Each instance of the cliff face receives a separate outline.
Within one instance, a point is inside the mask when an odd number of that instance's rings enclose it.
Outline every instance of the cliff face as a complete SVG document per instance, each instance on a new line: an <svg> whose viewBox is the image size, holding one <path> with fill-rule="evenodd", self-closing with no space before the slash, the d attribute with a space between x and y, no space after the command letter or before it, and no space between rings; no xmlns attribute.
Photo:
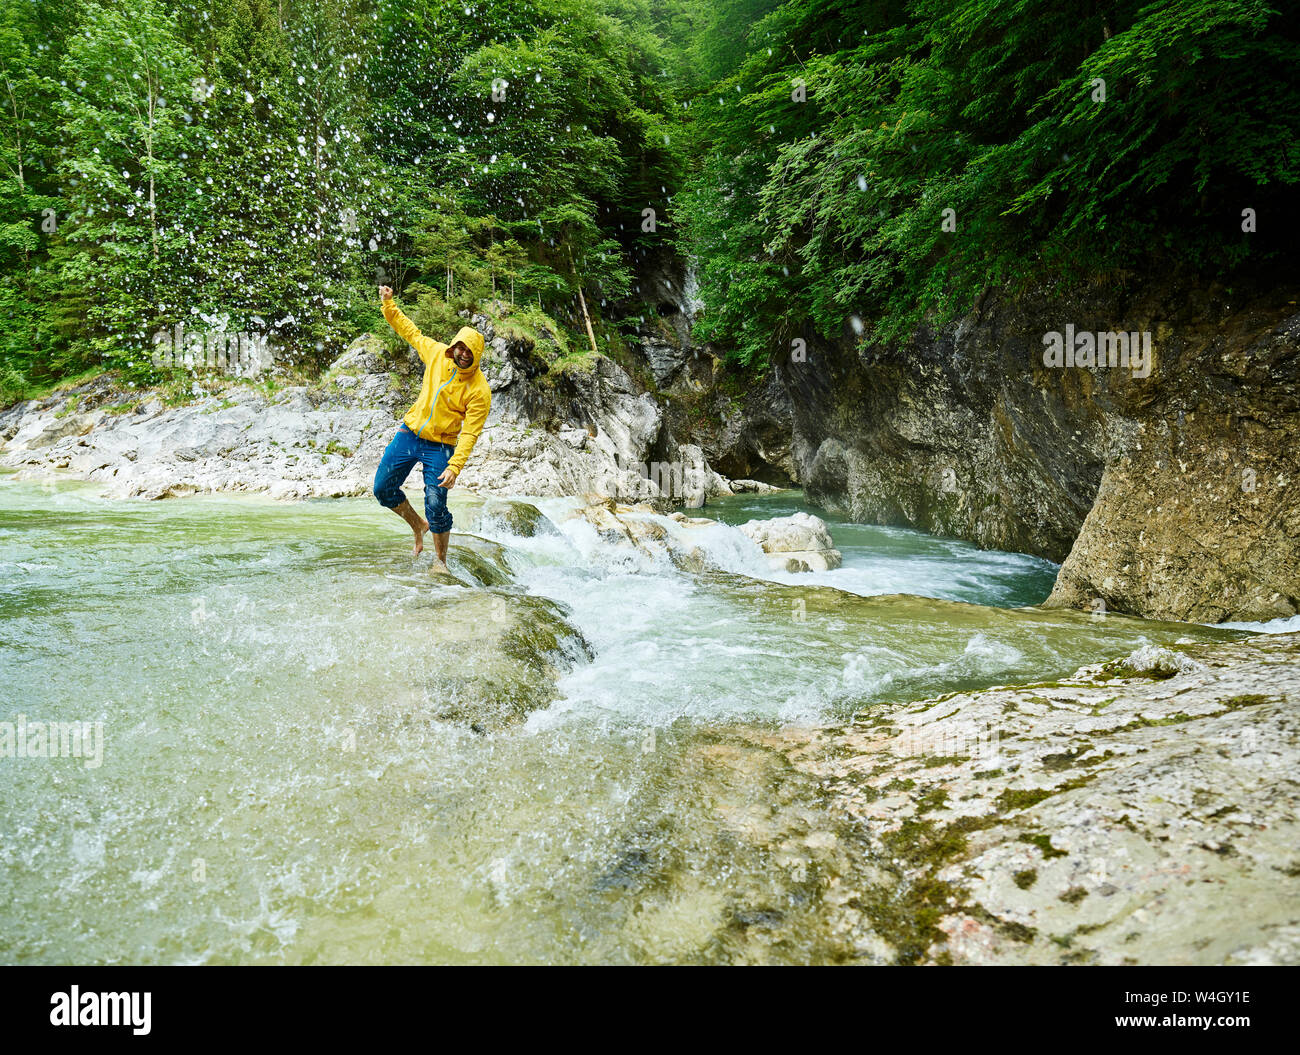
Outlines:
<svg viewBox="0 0 1300 1055"><path fill-rule="evenodd" d="M1300 315L1295 284L1255 296L1170 282L1135 293L1108 287L1065 298L1046 290L1018 299L988 297L974 312L945 328L888 345L809 341L806 361L779 363L778 372L793 405L793 454L799 478L813 501L863 521L905 525L973 540L982 546L1033 553L1064 564L1048 604L1185 620L1266 619L1300 612L1300 349ZM1044 333L1149 333L1154 356L1149 372L1113 366L1044 366Z"/></svg>
<svg viewBox="0 0 1300 1055"><path fill-rule="evenodd" d="M773 372L761 379L741 378L725 369L720 353L710 344L695 341L691 330L701 304L694 296L694 277L689 263L670 251L651 253L640 263L634 298L617 307L623 317L637 320L628 342L631 361L624 363L647 391L653 392L672 434L700 446L710 465L724 476L738 480L754 480L777 486L791 486L796 472L791 446L793 427L789 398Z"/></svg>

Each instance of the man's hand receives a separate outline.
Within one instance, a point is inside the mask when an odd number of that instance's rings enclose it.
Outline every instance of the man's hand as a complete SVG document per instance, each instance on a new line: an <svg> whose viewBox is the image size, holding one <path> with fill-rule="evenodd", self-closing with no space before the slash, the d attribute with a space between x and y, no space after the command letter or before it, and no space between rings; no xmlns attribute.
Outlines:
<svg viewBox="0 0 1300 1055"><path fill-rule="evenodd" d="M448 489L454 488L458 473L449 467L440 474L438 481L438 486Z"/></svg>
<svg viewBox="0 0 1300 1055"><path fill-rule="evenodd" d="M386 301L391 299L393 295L392 289L386 285L381 285L379 288L379 293L381 298L381 302Z"/></svg>

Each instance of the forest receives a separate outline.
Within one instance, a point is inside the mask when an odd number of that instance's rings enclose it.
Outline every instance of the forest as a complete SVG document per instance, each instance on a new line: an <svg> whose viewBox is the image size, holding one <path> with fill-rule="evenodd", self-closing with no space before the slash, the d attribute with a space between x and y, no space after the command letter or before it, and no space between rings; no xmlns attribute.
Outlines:
<svg viewBox="0 0 1300 1055"><path fill-rule="evenodd" d="M374 287L389 283L429 323L472 305L508 304L522 326L546 327L576 355L617 346L641 312L639 271L649 255L669 251L690 262L702 307L694 329L738 371L763 372L796 331L886 340L967 310L984 291L1182 271L1231 283L1235 274L1264 273L1293 257L1300 169L1300 13L1295 5L1243 0L1108 3L1095 0L521 0L491 5L471 0L0 0L0 402L29 397L62 380L111 369L130 387L168 380L150 358L153 336L181 324L265 335L282 363L309 373L329 362L357 333L382 328Z"/></svg>

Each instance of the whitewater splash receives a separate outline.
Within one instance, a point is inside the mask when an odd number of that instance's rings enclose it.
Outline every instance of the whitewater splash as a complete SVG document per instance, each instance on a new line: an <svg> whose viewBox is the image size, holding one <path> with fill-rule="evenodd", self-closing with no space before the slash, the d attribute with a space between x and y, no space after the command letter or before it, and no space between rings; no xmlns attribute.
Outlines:
<svg viewBox="0 0 1300 1055"><path fill-rule="evenodd" d="M993 607L1020 595L1041 601L1050 586L1050 566L1036 558L977 550L970 545L893 529L872 529L865 546L849 528L836 530L845 565L829 572L775 572L761 549L733 524L680 519L638 510L634 518L652 527L632 543L575 514L582 504L572 499L532 499L555 529L520 538L488 518L475 529L507 547L514 576L531 592L561 602L594 650L594 658L561 678L558 701L528 718L527 729L540 730L575 721L596 722L604 728L662 726L678 720L758 720L805 724L848 715L874 700L918 697L932 690L970 687L1072 672L1098 649L1136 647L1152 642L1150 625L1115 617L1101 623L1082 614Z"/></svg>

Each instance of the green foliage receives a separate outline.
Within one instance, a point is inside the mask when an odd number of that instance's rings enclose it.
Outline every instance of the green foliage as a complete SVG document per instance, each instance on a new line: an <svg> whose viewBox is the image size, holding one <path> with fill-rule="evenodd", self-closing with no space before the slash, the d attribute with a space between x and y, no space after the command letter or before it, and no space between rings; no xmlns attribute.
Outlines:
<svg viewBox="0 0 1300 1055"><path fill-rule="evenodd" d="M660 241L638 227L645 206L664 212L684 170L663 53L644 0L532 0L507 4L414 0L0 0L0 308L9 323L0 342L0 393L6 400L57 377L95 365L114 367L136 384L162 378L150 363L154 334L174 326L268 334L281 365L319 368L363 328L381 328L375 285L420 291L460 308L498 297L577 330L580 290L595 316L630 290L632 256ZM41 230L44 209L52 210L55 226Z"/></svg>
<svg viewBox="0 0 1300 1055"><path fill-rule="evenodd" d="M150 362L152 334L175 325L268 333L282 363L315 370L362 329L381 328L374 286L389 284L431 317L500 300L519 326L530 313L565 349L588 347L580 302L609 348L636 313L638 264L667 248L695 258L703 310L696 333L760 368L798 336L895 336L966 309L983 289L1084 279L1120 269L1194 268L1217 275L1292 261L1300 122L1300 13L1258 0L1050 0L517 0L0 0L0 398L7 399L93 367L115 367L134 383L158 378ZM1258 232L1242 231L1242 209L1256 210Z"/></svg>
<svg viewBox="0 0 1300 1055"><path fill-rule="evenodd" d="M1292 74L1300 55L1298 16L1253 0L1106 4L1052 0L917 0L866 5L792 0L733 29L744 54L717 55L715 83L695 99L695 140L708 148L675 214L699 263L707 336L732 339L740 360L764 364L803 325L827 335L893 336L968 309L982 289L1086 278L1117 268L1197 268L1214 273L1288 258L1293 237L1295 185L1300 178L1300 83ZM1242 232L1244 208L1257 210L1259 233ZM803 81L807 101L792 99L797 77Z"/></svg>

